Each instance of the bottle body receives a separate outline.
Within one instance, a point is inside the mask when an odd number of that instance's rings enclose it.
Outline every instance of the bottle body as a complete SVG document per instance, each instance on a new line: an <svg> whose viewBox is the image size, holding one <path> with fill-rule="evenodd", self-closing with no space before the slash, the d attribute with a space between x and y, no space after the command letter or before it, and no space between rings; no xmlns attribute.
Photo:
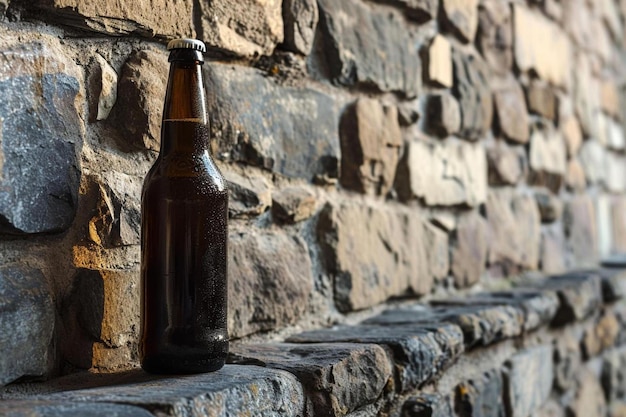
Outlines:
<svg viewBox="0 0 626 417"><path fill-rule="evenodd" d="M209 131L205 118L178 116L172 119L167 118L167 98L161 137L161 153L145 179L142 194L141 322L140 358L142 367L149 373L180 374L212 371L223 367L228 351L227 314L227 283L228 195L224 180L208 152Z"/></svg>

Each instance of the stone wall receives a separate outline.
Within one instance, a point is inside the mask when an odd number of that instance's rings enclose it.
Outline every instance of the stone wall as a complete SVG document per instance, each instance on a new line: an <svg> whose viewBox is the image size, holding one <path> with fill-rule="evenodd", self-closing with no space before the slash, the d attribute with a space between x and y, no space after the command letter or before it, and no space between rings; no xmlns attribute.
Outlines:
<svg viewBox="0 0 626 417"><path fill-rule="evenodd" d="M234 339L266 338L352 320L388 301L408 297L430 298L509 286L529 271L552 274L595 265L603 256L626 251L626 149L623 121L626 1L384 0L255 0L92 2L81 0L0 0L0 351L0 384L23 378L44 378L85 369L110 372L137 366L140 193L142 181L159 150L160 120L168 66L164 42L172 37L195 36L207 42L210 58L204 65L212 134L211 148L230 186L229 330Z"/></svg>

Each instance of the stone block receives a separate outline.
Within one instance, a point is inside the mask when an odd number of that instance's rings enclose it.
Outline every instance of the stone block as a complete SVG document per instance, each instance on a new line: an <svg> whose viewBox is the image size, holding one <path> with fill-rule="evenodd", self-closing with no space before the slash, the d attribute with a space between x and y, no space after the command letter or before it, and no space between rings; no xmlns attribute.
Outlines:
<svg viewBox="0 0 626 417"><path fill-rule="evenodd" d="M248 175L244 172L237 172L228 168L222 170L223 175L227 183L229 196L229 217L233 218L257 216L267 211L272 205L271 188L267 181L261 176Z"/></svg>
<svg viewBox="0 0 626 417"><path fill-rule="evenodd" d="M485 63L475 55L465 55L455 50L453 54L453 64L454 84L452 92L459 102L461 110L461 127L459 135L464 138L471 140L476 140L482 138L490 128L493 114L493 105L489 79L490 75Z"/></svg>
<svg viewBox="0 0 626 417"><path fill-rule="evenodd" d="M117 89L118 77L116 72L106 60L100 54L95 54L88 67L88 77L87 81L88 89L87 93L89 102L89 117L90 121L98 121L105 120L108 116L117 98Z"/></svg>
<svg viewBox="0 0 626 417"><path fill-rule="evenodd" d="M375 86L382 91L397 91L409 97L415 97L420 89L419 76L419 61L414 49L414 45L399 13L374 10L357 0L349 0L338 2L334 0L322 0L318 2L320 13L320 28L324 37L326 58L328 62L331 79L337 83L349 86L362 84ZM342 18L349 15L350 19Z"/></svg>
<svg viewBox="0 0 626 417"><path fill-rule="evenodd" d="M427 47L424 54L425 62L424 68L425 80L434 86L445 87L452 87L453 83L452 59L450 42L443 35L436 35Z"/></svg>
<svg viewBox="0 0 626 417"><path fill-rule="evenodd" d="M583 137L581 128L580 124L575 116L570 116L560 123L561 129L566 146L567 150L567 155L571 158L575 156L579 151L583 141Z"/></svg>
<svg viewBox="0 0 626 417"><path fill-rule="evenodd" d="M618 197L613 200L611 210L611 229L613 232L612 247L612 251L619 253L626 253L626 198L622 197Z"/></svg>
<svg viewBox="0 0 626 417"><path fill-rule="evenodd" d="M622 127L619 123L612 119L607 116L603 116L605 119L605 126L606 130L607 144L608 148L619 152L624 150L626 146L626 141Z"/></svg>
<svg viewBox="0 0 626 417"><path fill-rule="evenodd" d="M396 371L400 381L399 392L405 392L422 384L441 374L447 367L451 365L463 351L463 335L457 326L447 324L418 326L410 325L389 327L372 325L340 326L334 328L317 330L302 333L289 337L286 341L294 343L335 343L339 342L373 344L377 344L386 347L391 351Z"/></svg>
<svg viewBox="0 0 626 417"><path fill-rule="evenodd" d="M623 193L626 189L626 158L623 156L613 152L607 152L605 162L606 175L605 176L605 186L608 191L615 193Z"/></svg>
<svg viewBox="0 0 626 417"><path fill-rule="evenodd" d="M618 88L615 83L610 80L605 80L601 83L600 100L600 105L603 111L612 116L619 118L621 109L620 108L620 100L618 90Z"/></svg>
<svg viewBox="0 0 626 417"><path fill-rule="evenodd" d="M393 183L402 143L402 135L398 121L397 108L393 106L384 106L377 100L366 98L361 98L346 109L341 121L341 148L342 152L340 182L344 187L364 193L386 195Z"/></svg>
<svg viewBox="0 0 626 417"><path fill-rule="evenodd" d="M498 141L492 146L487 148L488 174L488 180L490 185L514 185L518 183L526 173L528 163L526 157L526 153L521 148L509 146L502 141Z"/></svg>
<svg viewBox="0 0 626 417"><path fill-rule="evenodd" d="M599 107L599 94L600 88L597 79L594 77L592 68L588 58L584 56L579 56L575 63L577 70L573 72L574 76L574 84L573 88L574 102L574 110L579 119L582 128L585 135L598 139L600 135L597 116Z"/></svg>
<svg viewBox="0 0 626 417"><path fill-rule="evenodd" d="M621 348L614 349L606 353L603 358L601 378L601 383L604 390L605 397L609 403L619 400L626 400L626 386L622 383L626 378L626 347L619 347Z"/></svg>
<svg viewBox="0 0 626 417"><path fill-rule="evenodd" d="M565 411L563 407L560 403L553 399L549 399L545 404L538 409L535 413L531 414L532 417L566 417ZM555 1L553 0L547 0L550 1Z"/></svg>
<svg viewBox="0 0 626 417"><path fill-rule="evenodd" d="M510 6L497 0L483 0L479 2L478 11L478 25L476 37L476 41L477 47L488 64L493 71L501 74L505 74L513 67L513 32Z"/></svg>
<svg viewBox="0 0 626 417"><path fill-rule="evenodd" d="M529 112L540 115L550 120L556 120L558 112L557 103L558 105L557 97L553 89L549 85L535 82L525 88L526 103L527 103Z"/></svg>
<svg viewBox="0 0 626 417"><path fill-rule="evenodd" d="M566 87L570 84L571 53L569 39L559 26L537 12L532 10L521 4L514 4L513 8L514 54L516 66L523 72L530 71L536 72L539 78L557 86Z"/></svg>
<svg viewBox="0 0 626 417"><path fill-rule="evenodd" d="M547 400L551 391L553 379L553 365L552 358L553 352L551 346L540 346L527 349L515 355L506 363L504 372L505 402L508 417L524 417L539 409Z"/></svg>
<svg viewBox="0 0 626 417"><path fill-rule="evenodd" d="M400 167L407 175L399 175L396 187L404 200L414 197L422 198L428 206L440 206L463 205L472 207L480 204L485 201L487 189L487 169L485 149L481 146L459 142L448 141L439 143L433 143L422 141L413 141L408 144L405 157L400 161Z"/></svg>
<svg viewBox="0 0 626 417"><path fill-rule="evenodd" d="M122 147L138 150L149 150L156 151L160 150L160 140L163 103L167 87L168 71L169 66L166 53L155 50L147 49L133 52L129 57L122 68L117 90L123 93L118 98L111 114L111 123L120 130L120 135L124 141Z"/></svg>
<svg viewBox="0 0 626 417"><path fill-rule="evenodd" d="M208 107L213 137L217 138L217 153L220 158L247 162L287 176L324 181L338 178L340 145L337 127L339 123L339 112L335 100L326 94L310 88L280 87L257 70L250 68L212 63L204 63Z"/></svg>
<svg viewBox="0 0 626 417"><path fill-rule="evenodd" d="M558 225L552 228L542 230L541 237L540 262L542 272L546 274L552 274L564 272L566 268L565 255L565 239L562 228Z"/></svg>
<svg viewBox="0 0 626 417"><path fill-rule="evenodd" d="M494 95L495 119L498 133L505 138L513 142L524 144L528 142L529 138L529 122L523 90L517 81L511 79L499 89L495 90Z"/></svg>
<svg viewBox="0 0 626 417"><path fill-rule="evenodd" d="M0 81L0 133L0 204L1 232L14 234L59 232L68 229L74 219L77 205L80 171L80 162L77 156L83 140L81 114L77 106L77 98L81 93L78 71L75 62L54 46L37 43L25 43L21 45L1 48L0 53L2 57Z"/></svg>
<svg viewBox="0 0 626 417"><path fill-rule="evenodd" d="M598 234L596 224L595 210L591 197L584 195L579 195L574 197L568 202L566 202L563 219L564 229L568 247L573 253L577 263L579 266L596 262L598 255Z"/></svg>
<svg viewBox="0 0 626 417"><path fill-rule="evenodd" d="M276 329L295 323L307 309L309 297L313 287L312 267L307 245L301 238L281 233L262 231L247 231L245 232L231 232L229 238L228 286L229 302L229 332L232 337L241 337L255 332Z"/></svg>
<svg viewBox="0 0 626 417"><path fill-rule="evenodd" d="M505 410L503 399L503 381L501 373L494 370L482 374L474 378L460 384L455 388L456 398L455 404L457 410L463 415L479 417L499 417L504 416Z"/></svg>
<svg viewBox="0 0 626 417"><path fill-rule="evenodd" d="M600 183L604 183L606 178L606 165L607 153L604 147L597 140L587 140L583 145L580 151L580 159L588 182L593 184Z"/></svg>
<svg viewBox="0 0 626 417"><path fill-rule="evenodd" d="M574 272L551 277L542 283L543 288L557 293L559 300L559 306L555 316L552 321L552 325L561 326L576 321L582 320L594 312L602 303L601 281L598 275L591 272Z"/></svg>
<svg viewBox="0 0 626 417"><path fill-rule="evenodd" d="M478 0L441 0L442 8L443 26L465 43L473 43L478 24Z"/></svg>
<svg viewBox="0 0 626 417"><path fill-rule="evenodd" d="M308 55L311 50L319 18L319 12L316 0L284 0L282 8L282 13L284 25L284 39L283 48L293 52Z"/></svg>
<svg viewBox="0 0 626 417"><path fill-rule="evenodd" d="M302 416L304 411L304 397L302 388L296 377L284 371L263 368L256 366L227 365L223 368L212 373L170 378L155 377L140 371L126 374L122 383L112 384L86 389L77 389L40 396L41 399L67 403L86 402L111 403L136 406L149 410L153 413L178 417L202 415L244 415L254 410L255 415L280 416Z"/></svg>
<svg viewBox="0 0 626 417"><path fill-rule="evenodd" d="M563 211L563 202L556 196L547 190L543 189L539 189L533 194L538 207L542 223L551 223L560 219Z"/></svg>
<svg viewBox="0 0 626 417"><path fill-rule="evenodd" d="M593 326L588 327L585 332L581 344L582 350L586 360L591 359L603 351L613 347L617 339L620 328L620 325L614 313L607 311L605 311L598 319Z"/></svg>
<svg viewBox="0 0 626 417"><path fill-rule="evenodd" d="M295 187L287 187L272 194L272 216L274 220L280 223L290 224L299 222L312 216L315 210L317 203L316 197L312 192L305 188Z"/></svg>
<svg viewBox="0 0 626 417"><path fill-rule="evenodd" d="M230 54L250 58L262 55L271 55L275 47L284 40L284 32L281 0L251 0L244 3L233 3L227 0L217 0L209 2L200 2L194 13L199 15L199 26L198 30L202 32L202 37L207 46L225 54Z"/></svg>
<svg viewBox="0 0 626 417"><path fill-rule="evenodd" d="M408 417L448 417L454 414L453 413L450 399L437 394L429 394L424 393L407 398L403 403L401 408L400 415Z"/></svg>
<svg viewBox="0 0 626 417"><path fill-rule="evenodd" d="M389 3L405 8L405 13L409 19L413 20L419 23L423 23L436 17L437 15L439 2L436 0L384 0L385 3Z"/></svg>
<svg viewBox="0 0 626 417"><path fill-rule="evenodd" d="M488 241L488 236L487 223L484 218L474 211L471 214L461 217L457 226L451 245L451 271L454 278L455 285L460 288L473 285L478 282L484 271L487 257Z"/></svg>
<svg viewBox="0 0 626 417"><path fill-rule="evenodd" d="M105 417L134 417L153 417L152 413L140 407L108 403L88 402L90 403L68 403L57 401L9 400L3 402L3 411L14 417L78 417L82 416Z"/></svg>
<svg viewBox="0 0 626 417"><path fill-rule="evenodd" d="M449 258L450 260L448 241L448 234L439 228L427 222L423 222L423 235L426 260L429 270L429 274L437 281L447 277L450 267Z"/></svg>
<svg viewBox="0 0 626 417"><path fill-rule="evenodd" d="M626 271L621 268L617 268L606 267L594 271L600 276L602 284L602 294L604 303L610 303L618 300L626 296Z"/></svg>
<svg viewBox="0 0 626 417"><path fill-rule="evenodd" d="M555 192L560 188L562 178L566 171L566 164L567 162L565 144L560 132L550 129L546 131L536 130L532 133L530 141L529 164L531 171L531 176L529 180L532 184L544 186Z"/></svg>
<svg viewBox="0 0 626 417"><path fill-rule="evenodd" d="M433 282L426 256L423 222L418 212L398 211L388 208L346 203L328 203L321 211L316 233L322 253L322 260L328 273L333 277L335 289L335 302L341 311L358 310L376 305L393 296L398 296L410 290L416 294L425 294L429 292Z"/></svg>
<svg viewBox="0 0 626 417"><path fill-rule="evenodd" d="M584 191L587 185L586 180L584 168L578 159L571 159L567 164L566 172L565 177L565 185L571 190L579 192Z"/></svg>
<svg viewBox="0 0 626 417"><path fill-rule="evenodd" d="M343 416L378 399L392 375L392 366L384 349L377 345L339 343L327 344L322 343L306 344L276 343L271 344L237 345L231 348L229 360L238 363L248 363L261 364L267 368L284 370L296 376L303 387L307 403L307 415Z"/></svg>
<svg viewBox="0 0 626 417"><path fill-rule="evenodd" d="M193 0L185 0L174 3L162 0L147 0L135 1L130 4L126 4L118 2L94 2L86 0L56 0L50 1L38 0L30 3L28 7L49 22L61 24L106 35L120 36L127 35L137 35L149 38L164 38L195 37L193 17Z"/></svg>
<svg viewBox="0 0 626 417"><path fill-rule="evenodd" d="M554 362L554 374L555 378L554 383L556 388L561 392L565 392L574 387L576 380L576 374L581 370L582 361L578 338L570 331L566 331L555 341Z"/></svg>
<svg viewBox="0 0 626 417"><path fill-rule="evenodd" d="M426 97L425 102L424 130L428 133L443 138L457 133L460 127L461 119L460 109L458 101L449 93L443 93L439 94L433 94Z"/></svg>
<svg viewBox="0 0 626 417"><path fill-rule="evenodd" d="M39 270L19 265L8 265L0 267L0 298L2 302L2 312L0 316L0 345L4 354L0 357L0 385L5 385L23 377L39 377L44 376L49 372L50 352L50 345L53 340L53 332L55 325L55 313L53 301L45 278Z"/></svg>

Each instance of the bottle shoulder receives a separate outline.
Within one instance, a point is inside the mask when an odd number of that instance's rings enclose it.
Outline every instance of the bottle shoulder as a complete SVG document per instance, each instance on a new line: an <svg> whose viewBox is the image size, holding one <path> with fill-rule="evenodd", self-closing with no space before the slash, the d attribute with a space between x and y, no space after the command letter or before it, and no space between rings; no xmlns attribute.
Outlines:
<svg viewBox="0 0 626 417"><path fill-rule="evenodd" d="M209 157L185 155L169 155L165 157L159 156L145 178L143 186L144 193L150 188L163 189L167 188L173 192L183 192L183 190L195 190L202 193L209 192L212 194L227 194L228 190L226 182L224 178L215 164Z"/></svg>

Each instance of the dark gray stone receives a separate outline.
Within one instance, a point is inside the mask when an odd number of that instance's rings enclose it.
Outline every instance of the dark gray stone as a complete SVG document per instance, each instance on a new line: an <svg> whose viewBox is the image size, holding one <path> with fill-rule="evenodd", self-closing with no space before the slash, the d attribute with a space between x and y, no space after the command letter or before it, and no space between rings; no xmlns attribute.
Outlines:
<svg viewBox="0 0 626 417"><path fill-rule="evenodd" d="M154 415L147 410L134 406L93 402L87 403L73 403L42 401L25 401L4 401L2 404L2 411L3 415L8 415L12 417L82 417L86 416L95 417L153 417Z"/></svg>
<svg viewBox="0 0 626 417"><path fill-rule="evenodd" d="M283 48L293 52L308 55L312 47L316 28L318 23L319 13L316 0L283 0L282 10L284 26L284 39Z"/></svg>
<svg viewBox="0 0 626 417"><path fill-rule="evenodd" d="M392 374L392 366L384 349L376 345L350 344L339 343L331 344L294 344L278 343L272 344L238 345L231 348L230 361L237 363L251 362L272 368L285 370L295 375L302 384L307 398L308 415L342 416L375 401L379 397Z"/></svg>
<svg viewBox="0 0 626 417"><path fill-rule="evenodd" d="M462 417L505 417L505 409L503 401L503 382L501 372L494 370L485 373L476 378L469 380L458 385L456 389L455 409L458 415Z"/></svg>
<svg viewBox="0 0 626 417"><path fill-rule="evenodd" d="M544 289L555 291L559 299L559 306L551 324L559 326L586 318L591 314L596 311L602 302L601 278L595 273L581 272L574 272L566 274L551 277L543 282L541 286Z"/></svg>
<svg viewBox="0 0 626 417"><path fill-rule="evenodd" d="M449 398L436 394L423 394L413 396L405 400L402 406L400 413L401 417L448 417L454 414L453 413Z"/></svg>
<svg viewBox="0 0 626 417"><path fill-rule="evenodd" d="M407 17L419 23L423 23L436 17L438 8L438 0L377 0L382 3L386 3L403 8Z"/></svg>
<svg viewBox="0 0 626 417"><path fill-rule="evenodd" d="M321 92L308 88L280 87L255 69L214 63L205 63L204 71L207 88L207 97L213 137L217 137L218 157L250 163L288 176L309 179L330 180L338 178L339 162L339 139L338 135L339 115L336 100Z"/></svg>
<svg viewBox="0 0 626 417"><path fill-rule="evenodd" d="M353 326L339 326L334 328L317 330L303 333L289 337L287 341L295 343L316 343L323 342L330 343L341 342L375 344L384 345L390 349L400 381L399 391L402 392L420 385L441 374L463 351L463 338L461 330L456 325L446 324L436 325L418 325L380 326L365 325Z"/></svg>
<svg viewBox="0 0 626 417"><path fill-rule="evenodd" d="M331 78L337 83L349 86L358 85L373 86L382 91L394 91L410 97L416 96L419 90L419 62L415 43L410 37L408 28L404 25L402 16L396 13L371 9L361 1L355 0L336 1L332 0L319 0L320 24L324 39L325 51ZM349 15L350 19L342 18Z"/></svg>
<svg viewBox="0 0 626 417"><path fill-rule="evenodd" d="M55 322L55 315L53 302L44 276L40 271L29 267L15 265L0 267L0 302L2 306L0 310L0 344L2 351L0 358L0 385L4 385L22 377L45 375L48 371L49 360L48 356Z"/></svg>
<svg viewBox="0 0 626 417"><path fill-rule="evenodd" d="M293 375L283 371L250 366L227 365L217 372L191 376L166 378L150 376L141 372L134 374L134 378L126 381L122 384L61 392L37 396L38 399L68 403L73 402L84 402L113 403L140 406L160 415L164 415L185 417L211 415L235 416L248 414L253 411L255 416L302 416L304 411L304 396L300 384Z"/></svg>
<svg viewBox="0 0 626 417"><path fill-rule="evenodd" d="M608 303L616 301L622 298L626 295L626 269L618 268L608 268L604 267L593 271L601 278L602 295L604 303Z"/></svg>
<svg viewBox="0 0 626 417"><path fill-rule="evenodd" d="M0 57L5 65L0 83L0 172L0 232L17 233L38 233L63 231L70 227L75 215L80 175L77 148L82 144L81 122L75 103L79 90L79 82L74 76L64 72L63 58L39 44L27 44L18 48L0 51Z"/></svg>
<svg viewBox="0 0 626 417"><path fill-rule="evenodd" d="M507 416L512 417L526 417L543 405L549 397L553 381L553 349L549 346L538 346L521 352L512 357L505 365L504 378L505 389L504 394Z"/></svg>
<svg viewBox="0 0 626 417"><path fill-rule="evenodd" d="M613 402L617 400L626 400L626 384L623 383L626 379L626 347L622 347L610 351L604 355L602 368L601 379L602 386L604 390L605 396L609 402Z"/></svg>
<svg viewBox="0 0 626 417"><path fill-rule="evenodd" d="M492 96L489 87L489 76L488 71L483 62L477 56L469 55L465 55L454 48L452 56L453 62L454 85L452 92L459 102L461 110L461 128L458 134L462 137L471 140L476 140L482 138L490 127L493 114L493 107Z"/></svg>

